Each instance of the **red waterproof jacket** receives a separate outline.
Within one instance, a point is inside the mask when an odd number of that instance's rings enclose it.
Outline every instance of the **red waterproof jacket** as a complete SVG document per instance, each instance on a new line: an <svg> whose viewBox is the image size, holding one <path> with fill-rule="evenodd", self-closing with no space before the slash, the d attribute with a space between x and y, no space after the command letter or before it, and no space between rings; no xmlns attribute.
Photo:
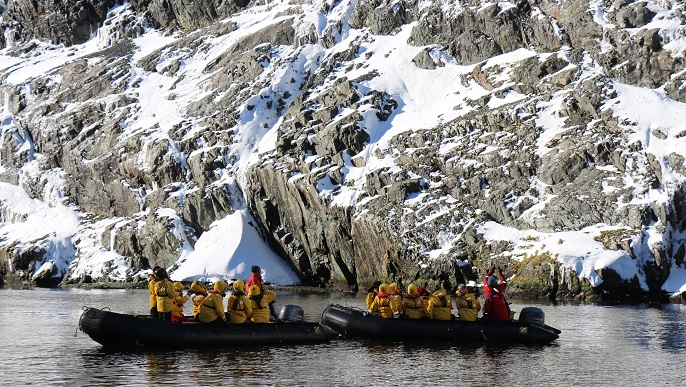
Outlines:
<svg viewBox="0 0 686 387"><path fill-rule="evenodd" d="M485 318L489 319L507 321L509 320L509 312L508 307L503 297L500 293L495 292L486 297L483 309L483 313Z"/></svg>
<svg viewBox="0 0 686 387"><path fill-rule="evenodd" d="M494 270L489 270L486 274L483 280L484 290L484 298L486 298L493 293L493 288L488 285L488 278L494 274ZM503 294L507 286L507 282L505 276L500 274L499 279L499 284L497 288L496 288L501 295Z"/></svg>
<svg viewBox="0 0 686 387"><path fill-rule="evenodd" d="M252 273L248 280L246 286L245 284L245 289L249 289L251 285L255 285L259 286L262 295L263 293L264 295L263 283L262 278L260 273Z"/></svg>

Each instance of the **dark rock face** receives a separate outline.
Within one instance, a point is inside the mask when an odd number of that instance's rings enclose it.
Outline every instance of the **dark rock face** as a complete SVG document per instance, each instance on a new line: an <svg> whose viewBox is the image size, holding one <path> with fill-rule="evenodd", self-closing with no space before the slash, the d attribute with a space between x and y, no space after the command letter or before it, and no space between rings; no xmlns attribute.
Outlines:
<svg viewBox="0 0 686 387"><path fill-rule="evenodd" d="M24 45L30 36L67 46L85 41L103 24L103 50L72 61L18 85L6 83L0 89L8 120L0 140L0 181L18 185L35 198L48 201L51 182L40 174L59 170L64 182L64 199L84 214L74 242L77 258L86 257L89 242L125 258L132 273L155 265L174 266L181 247L202 237L212 223L247 205L272 248L291 264L307 284L352 288L377 278L463 282L479 278L487 268L499 264L511 276L510 294L531 297L594 299L601 296L664 299L661 289L673 269L686 265L686 207L684 154L676 150L657 157L640 141L630 140L637 123L626 122L612 110L622 84L659 89L676 101L685 101L683 56L669 50L669 35L650 21L681 16L655 3L623 1L592 5L583 0L500 3L463 2L450 7L443 3L360 1L347 10L340 4L322 4L315 24L298 18L305 4L294 3L276 15L272 23L234 39L240 23L220 20L261 2L135 0L111 11L114 2L53 3L10 1L1 23L0 46L17 56L35 51L36 43ZM435 74L460 64L466 69L454 78L454 94L471 92L454 110L463 112L454 118L383 137L375 127L394 127L410 102L401 91L369 86L386 75L384 66L372 67L384 55L368 51L378 37L404 36L416 51L407 59L413 68ZM482 226L491 222L520 231L532 230L540 234L581 232L598 225L612 226L594 239L608 251L624 253L644 278L625 279L607 267L586 274L602 278L599 288L562 263L549 246L514 256L512 252L541 236L517 242L485 237ZM46 252L6 242L0 251L0 274L19 271L33 276ZM178 101L179 119L171 124L143 124L149 89L157 87L166 101ZM173 42L139 58L134 40L151 25L183 35ZM70 282L107 279L114 268L108 266L98 273L67 274ZM657 126L649 131L652 141L674 141L685 136ZM642 199L649 190L664 191L666 200ZM56 276L49 267L36 278L47 285ZM271 144L259 143L266 132L275 133ZM398 76L406 86L416 81ZM190 96L184 87L202 91ZM30 162L39 173L27 172ZM662 235L658 244L649 236Z"/></svg>
<svg viewBox="0 0 686 387"><path fill-rule="evenodd" d="M50 1L14 0L8 2L8 10L4 13L5 27L9 26L15 33L22 37L33 37L49 41L54 44L63 44L67 46L82 43L89 39L106 18L108 9L114 6L118 2L110 0ZM4 47L3 43L0 47Z"/></svg>
<svg viewBox="0 0 686 387"><path fill-rule="evenodd" d="M134 0L130 3L137 12L146 14L159 26L163 28L180 28L186 30L194 30L198 28L203 27L217 20L225 17L246 7L250 3L247 1L233 1L213 0L193 1L191 2L179 0Z"/></svg>

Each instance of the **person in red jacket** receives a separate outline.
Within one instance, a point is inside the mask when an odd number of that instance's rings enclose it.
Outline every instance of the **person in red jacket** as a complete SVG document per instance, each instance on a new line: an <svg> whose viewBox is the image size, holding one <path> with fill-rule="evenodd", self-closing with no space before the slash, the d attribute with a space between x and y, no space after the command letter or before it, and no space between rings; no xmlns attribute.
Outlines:
<svg viewBox="0 0 686 387"><path fill-rule="evenodd" d="M488 319L505 321L509 321L509 308L504 298L503 292L508 285L500 267L498 268L500 280L493 275L495 268L491 268L484 279L484 292L485 302L483 308L483 318Z"/></svg>
<svg viewBox="0 0 686 387"><path fill-rule="evenodd" d="M246 284L246 289L250 289L251 286L256 285L260 288L260 294L264 295L263 282L261 274L261 269L258 265L253 265L251 268L251 273L252 273L248 280Z"/></svg>
<svg viewBox="0 0 686 387"><path fill-rule="evenodd" d="M261 274L261 268L255 264L251 268L251 275L248 280L245 286L249 290L251 286L258 286L260 290L260 295L265 296L264 283ZM274 319L277 319L277 315L275 311L274 300L268 303L268 306L270 313Z"/></svg>
<svg viewBox="0 0 686 387"><path fill-rule="evenodd" d="M502 269L498 266L499 275L499 279L495 278L494 273L496 268L492 266L486 274L483 280L484 290L484 298L487 298L494 291L492 290L497 290L500 294L504 294L504 292L507 286L507 282L505 277L503 274ZM493 282L489 286L489 278L493 276L495 282ZM496 285L491 285L494 283Z"/></svg>

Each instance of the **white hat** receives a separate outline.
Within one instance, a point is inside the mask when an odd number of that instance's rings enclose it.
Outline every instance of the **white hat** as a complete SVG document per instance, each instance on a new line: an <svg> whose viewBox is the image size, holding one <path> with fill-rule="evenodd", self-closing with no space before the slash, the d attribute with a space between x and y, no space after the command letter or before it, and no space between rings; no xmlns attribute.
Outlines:
<svg viewBox="0 0 686 387"><path fill-rule="evenodd" d="M471 280L465 285L468 287L478 287L477 283L475 281Z"/></svg>

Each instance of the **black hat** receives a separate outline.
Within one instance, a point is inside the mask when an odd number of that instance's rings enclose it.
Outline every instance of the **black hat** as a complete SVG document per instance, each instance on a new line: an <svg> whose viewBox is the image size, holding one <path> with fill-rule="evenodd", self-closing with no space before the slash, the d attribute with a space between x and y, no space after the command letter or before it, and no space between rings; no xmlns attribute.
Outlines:
<svg viewBox="0 0 686 387"><path fill-rule="evenodd" d="M373 292L376 288L377 290L382 283L381 282L381 281L375 281L367 291L369 293Z"/></svg>
<svg viewBox="0 0 686 387"><path fill-rule="evenodd" d="M154 273L156 277L160 280L165 278L169 279L169 277L167 271L163 268L158 268Z"/></svg>
<svg viewBox="0 0 686 387"><path fill-rule="evenodd" d="M260 271L260 267L256 265L253 265L251 268L251 272L254 273L259 273Z"/></svg>

